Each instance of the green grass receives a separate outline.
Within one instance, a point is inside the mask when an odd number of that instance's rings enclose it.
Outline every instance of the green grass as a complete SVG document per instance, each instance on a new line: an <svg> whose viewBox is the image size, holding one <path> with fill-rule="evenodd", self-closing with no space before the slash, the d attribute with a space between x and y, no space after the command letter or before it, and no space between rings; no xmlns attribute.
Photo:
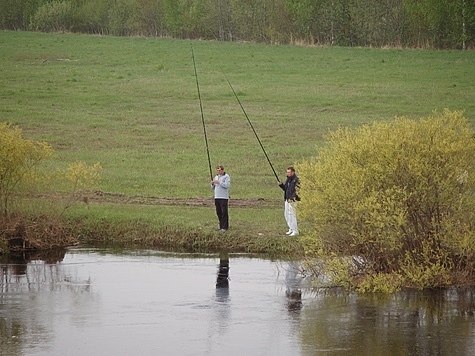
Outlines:
<svg viewBox="0 0 475 356"><path fill-rule="evenodd" d="M95 219L105 221L111 221L117 223L122 220L143 221L149 221L155 226L176 226L182 229L210 231L214 232L218 225L216 216L213 209L201 207L183 206L149 206L145 205L125 206L118 206L111 204L93 204L86 206L80 203L69 216L74 217L78 217L86 215L91 215ZM232 211L230 219L230 223L234 228L228 232L232 234L234 229L248 231L247 235L255 237L261 236L270 232L278 234L283 231L278 226L283 214L275 214L276 208L237 208ZM267 221L266 226L258 226L263 221ZM233 210L232 201L229 207ZM255 218L256 214L259 214L259 219Z"/></svg>
<svg viewBox="0 0 475 356"><path fill-rule="evenodd" d="M2 31L0 37L0 120L18 124L28 138L47 141L56 149L53 164L63 166L78 159L91 164L99 161L104 167L100 189L104 191L170 197L210 197L209 170L189 40L108 37L70 34L50 34ZM197 69L212 165L223 164L232 179L231 197L236 198L260 197L281 200L282 193L258 143L226 80L231 82L281 179L285 178L285 167L314 155L325 134L339 126L353 127L376 120L392 120L395 116L426 117L434 110L463 110L470 120L475 121L475 51L453 51L277 46L237 43L194 41L193 46ZM156 214L163 215L163 221L183 221L186 226L215 226L214 212L203 208L173 208L170 215L167 208L149 207L142 212L150 219ZM281 207L270 212L252 211L248 213L230 211L235 224L246 231L265 225L270 231L280 222L280 230L285 230ZM138 207L125 207L129 212L134 215Z"/></svg>

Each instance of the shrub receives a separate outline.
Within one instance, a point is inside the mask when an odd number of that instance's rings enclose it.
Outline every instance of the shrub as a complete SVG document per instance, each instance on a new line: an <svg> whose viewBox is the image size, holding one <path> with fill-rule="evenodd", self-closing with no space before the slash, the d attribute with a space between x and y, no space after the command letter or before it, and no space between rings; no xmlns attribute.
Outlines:
<svg viewBox="0 0 475 356"><path fill-rule="evenodd" d="M109 0L83 0L78 8L77 7L75 24L72 31L106 35L110 33L108 29L109 25L108 21L110 2Z"/></svg>
<svg viewBox="0 0 475 356"><path fill-rule="evenodd" d="M53 154L53 148L45 142L36 142L23 138L21 128L5 123L0 124L0 255L9 251L58 247L70 245L75 240L61 218L63 213L71 206L82 198L87 204L87 199L83 197L83 190L90 189L101 179L99 173L102 168L99 163L89 166L82 162L74 162L65 169L50 169L39 165Z"/></svg>
<svg viewBox="0 0 475 356"><path fill-rule="evenodd" d="M311 231L304 240L308 256L319 258L319 273L324 273L332 259L352 259L347 265L347 285L361 291L390 291L405 286L423 288L473 282L475 275L475 194L475 146L474 131L462 112L447 110L417 121L399 117L392 122L377 122L353 130L341 128L329 135L327 145L321 149L317 157L297 165L301 182L299 216L311 224Z"/></svg>
<svg viewBox="0 0 475 356"><path fill-rule="evenodd" d="M83 191L90 189L98 183L100 179L100 171L103 169L99 163L90 166L81 161L76 161L68 166L66 170L58 169L53 177L53 178L56 183L55 189L60 190L67 193L67 199L64 200L64 205L60 208L62 208L61 216L63 212L81 199L84 199Z"/></svg>
<svg viewBox="0 0 475 356"><path fill-rule="evenodd" d="M131 28L133 23L135 11L135 3L130 1L124 0L116 0L112 2L108 12L108 19L110 34L118 36L124 36L131 35Z"/></svg>
<svg viewBox="0 0 475 356"><path fill-rule="evenodd" d="M3 217L8 217L8 211L10 199L28 180L32 180L38 163L50 157L53 151L52 147L48 144L43 142L36 142L22 138L22 131L19 127L6 123L0 123L0 207Z"/></svg>
<svg viewBox="0 0 475 356"><path fill-rule="evenodd" d="M8 217L10 204L13 199L19 200L22 196L31 198L31 192L42 193L53 196L58 194L62 196L66 195L66 199L59 200L55 198L56 210L60 210L59 215L82 197L82 192L95 186L100 179L100 172L102 168L99 163L90 166L80 161L74 162L64 169L41 169L40 163L50 158L54 151L52 147L46 142L36 142L23 138L22 131L19 127L4 123L0 123L0 207L3 217ZM53 212L54 208L48 211Z"/></svg>
<svg viewBox="0 0 475 356"><path fill-rule="evenodd" d="M69 1L53 1L51 2L47 2L40 6L31 18L30 29L47 32L70 31L73 26L75 16L73 7Z"/></svg>

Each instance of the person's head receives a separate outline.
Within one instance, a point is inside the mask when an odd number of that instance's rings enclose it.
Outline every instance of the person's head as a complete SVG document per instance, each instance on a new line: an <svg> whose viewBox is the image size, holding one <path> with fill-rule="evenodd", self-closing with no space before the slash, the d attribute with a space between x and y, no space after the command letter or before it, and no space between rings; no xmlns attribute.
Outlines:
<svg viewBox="0 0 475 356"><path fill-rule="evenodd" d="M217 169L218 174L223 174L224 172L224 167L221 165L217 165L216 169Z"/></svg>
<svg viewBox="0 0 475 356"><path fill-rule="evenodd" d="M287 168L286 173L287 177L291 177L291 176L295 175L295 171L294 167L291 166Z"/></svg>

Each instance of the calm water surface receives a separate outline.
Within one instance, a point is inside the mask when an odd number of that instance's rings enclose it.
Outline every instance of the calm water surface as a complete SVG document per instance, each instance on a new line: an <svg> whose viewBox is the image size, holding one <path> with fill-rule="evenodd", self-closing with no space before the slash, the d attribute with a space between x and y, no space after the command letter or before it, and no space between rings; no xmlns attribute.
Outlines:
<svg viewBox="0 0 475 356"><path fill-rule="evenodd" d="M470 355L475 354L475 292L471 289L455 289L426 292L404 291L386 298L349 295L337 290L318 292L309 288L310 282L296 271L297 264L241 255L203 255L170 253L155 251L121 251L86 249L71 249L62 254L41 259L6 261L0 264L0 355Z"/></svg>

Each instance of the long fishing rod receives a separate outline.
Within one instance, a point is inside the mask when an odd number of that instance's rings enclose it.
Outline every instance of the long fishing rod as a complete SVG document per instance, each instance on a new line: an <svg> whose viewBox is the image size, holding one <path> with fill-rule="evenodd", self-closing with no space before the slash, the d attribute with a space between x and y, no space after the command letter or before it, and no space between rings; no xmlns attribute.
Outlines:
<svg viewBox="0 0 475 356"><path fill-rule="evenodd" d="M258 141L262 150L263 150L265 156L278 182L280 180L271 162L263 145L257 134L256 130L254 129L253 125L248 116L239 98L230 82L226 76L223 71L224 78L225 77L239 104L250 126L254 133L254 134Z"/></svg>
<svg viewBox="0 0 475 356"><path fill-rule="evenodd" d="M213 176L212 172L210 156L208 142L206 129L203 111L203 109L199 86L197 72L194 55L192 43L190 38L190 46L191 50L194 69L195 76L198 95L202 120L203 131L205 140L207 156L208 160L209 170L211 180L213 180Z"/></svg>

